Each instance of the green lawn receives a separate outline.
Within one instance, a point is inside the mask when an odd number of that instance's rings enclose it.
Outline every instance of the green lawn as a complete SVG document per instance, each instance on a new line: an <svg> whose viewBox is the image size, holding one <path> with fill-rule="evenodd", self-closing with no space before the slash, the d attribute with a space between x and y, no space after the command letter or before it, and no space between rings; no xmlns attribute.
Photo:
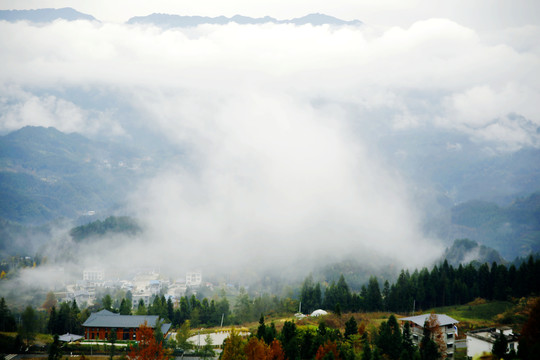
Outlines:
<svg viewBox="0 0 540 360"><path fill-rule="evenodd" d="M433 309L434 312L447 315L463 323L469 323L472 327L487 326L494 326L497 321L496 316L508 310L515 308L515 304L507 301L491 301L482 303L442 307Z"/></svg>

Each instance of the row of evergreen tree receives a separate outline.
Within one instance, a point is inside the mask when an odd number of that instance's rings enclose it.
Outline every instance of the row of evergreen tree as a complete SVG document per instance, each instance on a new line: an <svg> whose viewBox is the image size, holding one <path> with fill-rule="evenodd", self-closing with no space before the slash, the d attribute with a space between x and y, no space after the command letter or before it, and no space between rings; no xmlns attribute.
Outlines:
<svg viewBox="0 0 540 360"><path fill-rule="evenodd" d="M168 299L163 296L155 296L147 308L142 298L139 300L137 308L135 312L138 315L157 315L161 318L171 323L173 327L177 327L184 323L186 320L190 320L194 327L204 325L209 327L220 325L222 319L225 320L225 316L229 320L231 314L228 300L224 297L217 301L213 299L209 300L205 298L201 301L194 295L181 297L176 308L170 297Z"/></svg>
<svg viewBox="0 0 540 360"><path fill-rule="evenodd" d="M362 311L387 311L401 313L410 312L414 310L468 303L478 297L490 300L506 300L513 297L517 298L540 293L540 282L535 279L540 278L540 259L535 259L531 256L517 267L513 264L509 266L495 263L489 264L485 263L479 266L472 264L455 268L446 261L441 265L433 267L431 271L426 268L416 270L411 274L406 270L402 270L396 281L390 285L389 281L384 282L382 292L377 277L371 277L367 285L362 286L360 292L352 292L342 274L337 283L333 282L323 292L319 283L315 284L311 275L306 278L302 286L300 297L303 312L309 312L321 308L332 310L357 312Z"/></svg>

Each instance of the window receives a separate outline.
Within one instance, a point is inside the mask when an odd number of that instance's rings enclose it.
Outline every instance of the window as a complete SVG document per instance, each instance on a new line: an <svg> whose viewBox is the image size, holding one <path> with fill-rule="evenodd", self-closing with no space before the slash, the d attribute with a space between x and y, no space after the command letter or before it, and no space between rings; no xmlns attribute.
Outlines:
<svg viewBox="0 0 540 360"><path fill-rule="evenodd" d="M452 339L454 335L453 333L448 333L447 336L448 339Z"/></svg>

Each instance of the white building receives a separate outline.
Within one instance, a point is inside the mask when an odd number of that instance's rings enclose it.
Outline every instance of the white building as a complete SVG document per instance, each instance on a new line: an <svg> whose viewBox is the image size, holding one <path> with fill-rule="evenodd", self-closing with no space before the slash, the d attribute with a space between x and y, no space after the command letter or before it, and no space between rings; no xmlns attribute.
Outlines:
<svg viewBox="0 0 540 360"><path fill-rule="evenodd" d="M104 271L102 270L88 269L83 271L83 280L90 281L103 281L104 279Z"/></svg>
<svg viewBox="0 0 540 360"><path fill-rule="evenodd" d="M186 273L186 286L197 287L201 285L202 283L202 276L201 272L190 272Z"/></svg>
<svg viewBox="0 0 540 360"><path fill-rule="evenodd" d="M435 314L436 317L443 334L446 345L446 359L453 359L455 348L455 338L457 335L457 325L458 321L444 314ZM424 324L431 314L425 314L404 318L398 319L403 322L408 321L411 327L412 338L414 345L419 345L423 338Z"/></svg>
<svg viewBox="0 0 540 360"><path fill-rule="evenodd" d="M493 345L496 340L498 335L501 333L505 336L508 343L507 351L514 349L517 353L518 345L518 339L517 335L513 333L511 328L505 327L498 329L494 328L480 329L471 331L467 333L467 356L472 357L479 354L486 353L491 353Z"/></svg>
<svg viewBox="0 0 540 360"><path fill-rule="evenodd" d="M146 308L150 305L150 300L152 296L152 294L142 292L140 293L136 293L132 294L132 306L134 309L138 308L139 303L141 299L142 299Z"/></svg>

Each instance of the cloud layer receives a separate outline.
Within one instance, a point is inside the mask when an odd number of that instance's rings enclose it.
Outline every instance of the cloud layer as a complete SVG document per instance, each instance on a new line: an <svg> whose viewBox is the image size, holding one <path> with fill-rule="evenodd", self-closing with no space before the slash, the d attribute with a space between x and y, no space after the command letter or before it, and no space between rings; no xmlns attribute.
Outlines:
<svg viewBox="0 0 540 360"><path fill-rule="evenodd" d="M375 254L383 254L401 264L422 265L440 253L438 242L425 238L420 229L421 215L410 199L410 187L395 170L387 167L372 145L381 133L433 127L461 132L500 151L512 151L523 146L539 146L540 109L539 48L532 42L520 41L540 32L536 26L501 31L500 41L447 19L429 19L405 28L391 28L234 24L163 31L155 27L103 23L58 21L45 25L0 22L0 64L0 130L7 132L27 124L49 126L94 136L129 135L133 120L186 151L186 163L172 165L142 185L130 200L131 206L147 224L148 236L141 245L121 249L127 262L182 262L183 266L277 264L318 260L322 257L346 255L367 261ZM90 103L71 94L74 89L114 99L123 105L107 102ZM116 116L119 106L127 106L137 113L137 120Z"/></svg>

